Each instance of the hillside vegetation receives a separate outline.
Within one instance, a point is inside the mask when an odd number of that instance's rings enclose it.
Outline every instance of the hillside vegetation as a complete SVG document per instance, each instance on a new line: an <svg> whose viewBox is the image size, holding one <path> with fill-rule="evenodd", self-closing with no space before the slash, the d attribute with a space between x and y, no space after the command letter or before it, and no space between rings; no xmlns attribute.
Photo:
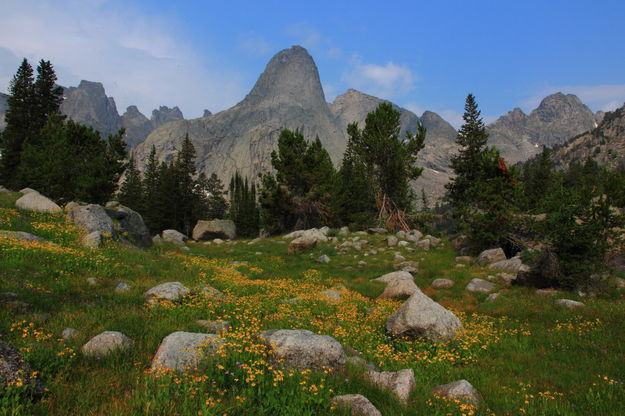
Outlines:
<svg viewBox="0 0 625 416"><path fill-rule="evenodd" d="M60 214L43 214L16 210L14 203L19 194L0 194L0 230L27 231L51 242L26 242L0 235L0 291L17 293L17 300L0 300L0 339L19 348L47 389L41 398L30 399L22 383L13 383L0 398L0 415L56 415L297 415L349 414L332 406L330 399L339 394L361 393L385 415L621 415L625 404L625 346L623 342L625 306L623 292L580 300L570 293L562 296L583 301L585 306L572 310L556 304L553 296L540 296L527 287L509 287L496 270L481 268L468 258L457 259L447 241L428 251L406 247L387 247L384 236L350 234L298 254L287 254L287 241L280 237L252 240L239 240L207 246L190 242L187 249L165 244L144 251L109 241L104 249L86 249L79 242L81 233ZM388 371L413 368L417 386L403 405L391 394L366 383L358 366L348 366L345 372L283 369L256 334L267 329L305 329L330 336L360 353L363 359ZM378 299L385 285L370 280L394 270L395 252L420 264L414 282L427 295L458 315L465 329L455 341L437 342L388 336L385 329L386 318L402 305L402 299ZM162 338L176 331L208 333L196 320L229 320L232 328L220 334L226 343L194 372L177 373L148 370ZM79 350L90 338L106 330L119 331L135 341L129 350L104 357L86 357ZM480 392L484 400L480 407L433 397L431 388L465 378ZM156 285L177 280L195 292L179 301L147 305L144 293ZM475 277L495 281L500 297L487 301L488 294L467 292L464 286ZM338 244L355 236L368 241L362 251L336 249ZM450 289L433 289L430 283L440 277L455 281ZM60 335L67 326L80 332L66 341ZM337 290L341 298L323 297L326 290ZM323 253L331 259L326 265L315 261ZM129 284L130 290L115 291L119 283ZM201 289L210 285L222 294Z"/></svg>

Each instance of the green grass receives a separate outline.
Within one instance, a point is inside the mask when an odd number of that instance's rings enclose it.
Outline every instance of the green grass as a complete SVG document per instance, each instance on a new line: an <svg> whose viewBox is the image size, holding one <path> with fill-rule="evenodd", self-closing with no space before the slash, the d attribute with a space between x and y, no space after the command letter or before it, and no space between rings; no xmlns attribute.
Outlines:
<svg viewBox="0 0 625 416"><path fill-rule="evenodd" d="M554 298L537 296L530 289L507 286L497 278L500 296L496 301L486 302L486 295L466 292L463 287L474 277L485 278L496 273L468 263L457 269L454 252L446 245L428 252L386 247L382 236L358 236L367 241L361 252L340 249L330 242L296 255L286 255L287 241L273 237L250 245L248 240L209 246L192 243L188 252L167 244L144 251L131 250L113 243L100 250L83 249L78 243L81 234L60 215L34 214L14 209L16 194L0 196L0 229L32 232L56 243L56 247L22 244L0 238L0 292L15 292L31 309L0 307L0 337L19 348L49 389L40 401L31 402L20 386L9 387L0 397L0 414L143 415L287 415L350 414L330 407L330 398L337 394L360 393L369 398L384 415L492 415L621 415L625 404L625 346L623 342L625 307L623 293L612 293L596 299L581 299L587 306L572 311L554 304ZM255 334L262 329L307 329L329 335L361 352L362 357L388 371L413 368L417 383L408 406L402 405L389 393L364 382L361 369L349 367L345 374L283 371L271 366L271 354L259 344ZM385 285L370 280L392 270L394 251L420 264L414 281L428 296L457 313L467 331L456 341L441 343L388 337L383 328L387 317L400 306L402 300L377 300ZM234 328L223 336L229 344L228 352L209 359L197 373L187 376L176 374L153 375L146 371L162 338L174 331L202 332L197 319L228 319ZM197 295L186 298L181 303L146 307L143 292L166 281L180 281L194 290L208 284L227 294L223 300ZM80 346L103 330L119 330L136 342L129 352L92 360L81 355ZM432 387L463 378L469 380L485 398L482 408L475 409L434 398L429 393ZM337 289L344 295L341 302L329 302L318 295L325 289ZM456 282L451 289L435 290L429 286L435 278L449 278ZM60 340L60 332L70 325L81 333L70 341ZM122 294L113 291L119 282L129 283L131 290ZM332 259L327 265L314 260L324 253ZM47 321L36 320L31 314L49 314ZM89 277L98 278L96 286L86 283ZM573 294L562 294L568 298L580 300ZM365 256L373 248L379 253ZM287 303L296 296L300 302Z"/></svg>

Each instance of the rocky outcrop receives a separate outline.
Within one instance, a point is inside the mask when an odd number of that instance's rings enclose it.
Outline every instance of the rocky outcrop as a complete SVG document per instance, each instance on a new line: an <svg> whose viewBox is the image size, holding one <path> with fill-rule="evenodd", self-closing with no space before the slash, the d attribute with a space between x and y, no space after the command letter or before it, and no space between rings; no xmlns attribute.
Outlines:
<svg viewBox="0 0 625 416"><path fill-rule="evenodd" d="M511 164L525 160L540 152L543 146L551 147L564 142L574 136L592 129L596 126L596 118L592 111L580 101L576 95L557 93L545 97L537 108L528 115L518 108L501 117L488 126L489 144L498 148L507 162Z"/></svg>
<svg viewBox="0 0 625 416"><path fill-rule="evenodd" d="M151 122L145 115L140 112L136 106L133 105L128 107L122 117L122 125L125 129L125 134L124 139L128 146L132 148L144 141L154 128Z"/></svg>
<svg viewBox="0 0 625 416"><path fill-rule="evenodd" d="M61 112L76 122L92 127L99 132L105 137L109 134L115 134L122 126L122 119L118 114L114 99L111 97L107 97L102 83L82 80L78 87L70 87L64 89L64 99L60 108Z"/></svg>
<svg viewBox="0 0 625 416"><path fill-rule="evenodd" d="M307 330L286 330L277 330L265 331L259 334L264 343L270 347L276 359L280 361L286 366L302 370L305 369L321 369L325 367L336 369L341 369L345 366L346 360L346 355L340 343L330 336L324 335L319 335Z"/></svg>
<svg viewBox="0 0 625 416"><path fill-rule="evenodd" d="M180 109L176 106L170 109L169 107L165 106L160 106L159 109L152 110L152 115L150 121L153 130L170 122L184 119L183 115Z"/></svg>
<svg viewBox="0 0 625 416"><path fill-rule="evenodd" d="M447 340L455 338L458 332L462 329L462 325L458 318L451 312L425 295L418 289L396 312L389 317L386 324L386 328L388 332L394 335L402 335L420 338L426 338L434 340Z"/></svg>
<svg viewBox="0 0 625 416"><path fill-rule="evenodd" d="M196 369L205 358L217 352L223 341L216 334L193 333L178 331L169 335L164 338L159 346L151 364L151 369L167 369L179 371L183 371Z"/></svg>

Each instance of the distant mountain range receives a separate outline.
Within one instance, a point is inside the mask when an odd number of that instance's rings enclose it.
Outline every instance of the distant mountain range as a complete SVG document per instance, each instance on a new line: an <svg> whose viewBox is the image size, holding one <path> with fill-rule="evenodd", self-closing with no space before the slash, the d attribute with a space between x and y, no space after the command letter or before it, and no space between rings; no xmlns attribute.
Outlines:
<svg viewBox="0 0 625 416"><path fill-rule="evenodd" d="M122 116L118 114L113 97L107 97L102 83L82 81L79 86L66 88L61 111L75 121L92 126L103 134L114 133L122 126L126 128L125 140L133 150L140 167L144 165L153 145L156 149L158 159L168 161L174 157L187 132L196 149L198 170L207 174L215 173L226 183L237 169L241 174L252 178L270 169L270 153L275 148L280 131L284 128L300 129L307 138L312 139L318 136L336 164L340 163L348 138L346 130L348 124L355 121L362 125L368 113L385 100L350 89L330 103L326 101L315 62L304 48L295 46L279 52L271 59L251 91L243 100L233 107L213 115L206 109L202 118L185 120L179 108L162 107L153 111L150 120L135 107L130 105ZM601 123L604 116L602 112L595 114L575 96L558 93L546 97L539 106L527 115L517 108L488 125L489 144L497 147L508 162L513 163L526 160L539 152L543 146L552 146L564 143L571 138L593 129ZM455 150L456 130L438 114L426 110L420 117L408 110L395 106L401 113L401 134L416 130L417 123L422 123L427 129L425 148L419 153L418 164L424 168L424 174L413 185L418 192L423 188L432 199L440 199L452 172L448 163ZM2 124L7 95L1 94L0 99L0 122Z"/></svg>

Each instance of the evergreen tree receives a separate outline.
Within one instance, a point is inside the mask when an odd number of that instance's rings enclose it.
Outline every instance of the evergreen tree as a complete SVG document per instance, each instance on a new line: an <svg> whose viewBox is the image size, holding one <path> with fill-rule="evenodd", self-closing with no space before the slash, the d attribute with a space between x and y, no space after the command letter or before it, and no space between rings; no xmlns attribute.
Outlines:
<svg viewBox="0 0 625 416"><path fill-rule="evenodd" d="M451 165L455 175L446 186L447 190L446 198L452 207L454 217L460 230L469 233L469 241L474 251L502 244L504 239L512 227L511 222L514 210L513 201L517 199L516 176L514 171L510 172L496 149L487 147L488 135L474 96L469 93L465 104L464 123L458 132L456 142L460 147L459 153L451 158Z"/></svg>
<svg viewBox="0 0 625 416"><path fill-rule="evenodd" d="M259 214L258 205L256 199L256 191L254 182L250 187L247 178L244 180L237 171L231 180L229 187L230 205L229 217L235 224L237 228L237 234L243 237L253 237L258 235L259 227Z"/></svg>
<svg viewBox="0 0 625 416"><path fill-rule="evenodd" d="M150 230L155 231L159 229L158 225L160 221L159 217L160 191L159 185L160 181L159 173L161 172L159 163L156 157L156 151L155 146L152 146L144 172L143 186L144 194L143 205L144 211L141 213L146 224Z"/></svg>
<svg viewBox="0 0 625 416"><path fill-rule="evenodd" d="M37 78L34 84L34 95L33 122L38 129L42 128L49 116L59 111L62 100L63 88L56 85L57 77L50 61L41 60L37 68Z"/></svg>
<svg viewBox="0 0 625 416"><path fill-rule="evenodd" d="M183 141L182 146L175 159L172 173L175 179L176 185L174 189L174 194L176 199L175 222L178 230L189 236L195 223L195 218L194 213L198 212L197 207L202 197L198 188L196 188L194 178L196 172L195 161L195 149L187 134Z"/></svg>
<svg viewBox="0 0 625 416"><path fill-rule="evenodd" d="M197 186L200 190L201 200L199 206L199 211L196 215L196 218L208 220L225 218L228 210L228 204L224 196L224 185L217 175L213 172L208 179L202 172L197 179Z"/></svg>
<svg viewBox="0 0 625 416"><path fill-rule="evenodd" d="M342 164L338 172L335 196L334 202L335 206L335 211L338 215L340 223L347 225L351 228L356 229L366 228L372 225L376 214L375 198L371 182L368 176L366 167L362 161L354 155L349 146L344 154Z"/></svg>
<svg viewBox="0 0 625 416"><path fill-rule="evenodd" d="M1 137L0 144L1 157L0 162L0 178L7 187L19 187L16 174L21 161L21 154L23 146L25 140L32 135L33 127L32 117L34 102L34 88L33 69L25 58L10 83L9 88L8 108L5 115L6 127Z"/></svg>
<svg viewBox="0 0 625 416"><path fill-rule="evenodd" d="M127 166L125 179L121 186L118 198L120 203L132 209L141 213L145 212L144 201L144 188L141 176L141 174L137 168L134 158L132 155L127 165Z"/></svg>
<svg viewBox="0 0 625 416"><path fill-rule="evenodd" d="M360 160L366 166L377 204L381 207L380 215L389 223L384 225L393 227L395 220L403 221L404 213L411 209L414 196L410 187L410 181L418 178L422 174L422 169L415 166L418 153L423 147L426 133L425 128L419 124L416 134L408 132L405 139L400 139L400 114L391 103L385 102L379 105L376 110L367 115L364 128L359 130L357 123L353 123L348 126L349 144L351 150Z"/></svg>

